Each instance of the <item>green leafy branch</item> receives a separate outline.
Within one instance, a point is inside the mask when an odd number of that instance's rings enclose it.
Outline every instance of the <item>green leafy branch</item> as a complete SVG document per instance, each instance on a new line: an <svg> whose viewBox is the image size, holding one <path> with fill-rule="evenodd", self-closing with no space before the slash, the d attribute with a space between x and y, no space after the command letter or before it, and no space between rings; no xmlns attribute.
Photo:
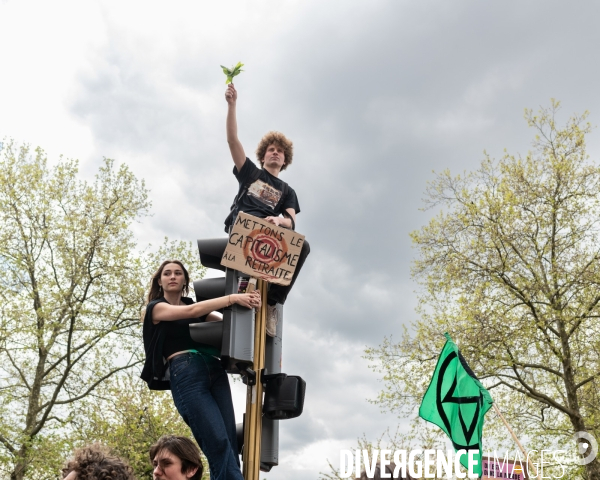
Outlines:
<svg viewBox="0 0 600 480"><path fill-rule="evenodd" d="M222 65L220 66L227 77L226 82L226 84L232 83L234 77L238 75L242 72L241 68L245 65L240 62L238 62L232 69L228 69L228 68Z"/></svg>

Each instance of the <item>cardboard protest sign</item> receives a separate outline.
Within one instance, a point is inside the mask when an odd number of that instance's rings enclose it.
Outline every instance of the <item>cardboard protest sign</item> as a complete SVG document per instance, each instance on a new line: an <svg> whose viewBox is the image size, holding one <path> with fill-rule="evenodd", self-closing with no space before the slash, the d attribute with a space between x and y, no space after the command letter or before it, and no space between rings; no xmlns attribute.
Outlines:
<svg viewBox="0 0 600 480"><path fill-rule="evenodd" d="M305 237L297 232L277 226L257 217L240 212L236 219L228 239L228 243L221 261L221 265L240 271L256 278L282 285L289 285L293 276Z"/></svg>

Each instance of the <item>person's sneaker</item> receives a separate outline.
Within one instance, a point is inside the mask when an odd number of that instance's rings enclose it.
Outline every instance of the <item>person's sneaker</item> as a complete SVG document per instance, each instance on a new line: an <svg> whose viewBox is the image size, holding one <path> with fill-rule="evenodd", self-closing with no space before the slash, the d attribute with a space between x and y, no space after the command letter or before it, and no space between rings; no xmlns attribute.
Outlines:
<svg viewBox="0 0 600 480"><path fill-rule="evenodd" d="M276 336L276 333L278 321L278 312L277 305L267 305L266 332L269 336L274 337Z"/></svg>

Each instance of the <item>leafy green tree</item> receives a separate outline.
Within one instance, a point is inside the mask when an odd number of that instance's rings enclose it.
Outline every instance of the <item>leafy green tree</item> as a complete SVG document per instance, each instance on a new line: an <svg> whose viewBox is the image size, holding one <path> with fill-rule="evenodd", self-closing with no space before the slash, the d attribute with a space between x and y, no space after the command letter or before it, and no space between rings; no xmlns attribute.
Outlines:
<svg viewBox="0 0 600 480"><path fill-rule="evenodd" d="M185 261L190 258L191 246L166 242L156 253L138 252L129 225L148 213L149 203L144 182L137 179L125 165L116 166L113 160L105 160L92 183L78 179L77 161L61 159L50 167L44 151L8 141L0 152L0 264L2 268L0 295L0 465L0 471L14 480L29 478L47 478L36 468L41 465L52 465L68 451L71 414L76 403L92 394L103 382L141 362L141 328L140 317L150 273L157 267L162 255L177 254ZM203 273L195 259L192 270Z"/></svg>
<svg viewBox="0 0 600 480"><path fill-rule="evenodd" d="M412 416L428 384L444 339L441 334L447 330L457 342L469 364L484 383L517 432L533 447L574 445L574 432L586 432L600 439L600 292L600 168L588 160L584 139L591 129L585 115L571 117L562 128L557 126L555 118L560 103L553 101L551 107L536 114L526 109L527 123L537 131L532 151L523 158L506 153L498 162L486 155L479 169L461 176L443 172L428 186L428 207L437 208L439 213L425 226L411 235L420 255L413 266L413 276L420 284L420 319L413 324L414 332L405 331L399 343L387 339L380 347L368 350L367 355L384 374L384 387L377 400L383 409ZM579 474L591 480L600 478L600 464L597 459L581 468L574 467L568 473L569 479Z"/></svg>
<svg viewBox="0 0 600 480"><path fill-rule="evenodd" d="M193 439L190 430L181 418L174 405L170 392L158 391L150 391L147 386L139 377L137 371L123 375L115 376L100 386L90 395L76 406L72 416L73 428L72 438L76 446L99 441L108 445L120 456L128 459L139 479L151 479L153 470L148 455L150 447L162 435L171 434L185 436ZM207 461L203 457L205 470L204 480L209 478Z"/></svg>

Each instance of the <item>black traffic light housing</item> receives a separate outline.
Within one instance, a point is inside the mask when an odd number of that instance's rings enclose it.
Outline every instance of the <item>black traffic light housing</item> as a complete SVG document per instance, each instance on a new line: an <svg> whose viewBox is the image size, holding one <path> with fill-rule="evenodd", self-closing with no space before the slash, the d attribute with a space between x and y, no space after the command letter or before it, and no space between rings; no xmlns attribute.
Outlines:
<svg viewBox="0 0 600 480"><path fill-rule="evenodd" d="M306 383L300 376L289 376L280 372L280 374L266 375L262 377L265 384L263 411L263 415L268 418L275 420L291 419L300 416L303 410Z"/></svg>
<svg viewBox="0 0 600 480"><path fill-rule="evenodd" d="M274 466L278 465L279 453L279 420L297 417L302 413L306 386L305 381L297 376L289 376L280 372L281 368L283 314L281 305L277 305L280 319L275 337L266 337L265 368L260 376L264 386L264 398L262 424L260 470L267 472ZM190 334L193 340L219 348L223 365L227 372L241 374L248 385L252 385L256 378L256 373L252 370L254 359L254 334L255 326L254 311L235 304L221 310L223 321L199 323L190 325ZM202 266L225 271L225 277L200 280L193 283L197 302L238 293L248 275L222 266L221 261L229 238L197 240ZM244 422L236 426L239 453L243 449Z"/></svg>
<svg viewBox="0 0 600 480"><path fill-rule="evenodd" d="M221 359L224 369L229 373L239 373L244 374L245 378L252 377L251 367L254 360L254 333L255 323L253 310L234 304L221 310L223 314L223 321L198 323L190 325L190 335L194 341L214 346L221 350ZM199 280L193 283L196 298L198 302L238 293L240 284L248 277L236 270L228 269L219 264L227 243L227 238L216 239L198 240L198 245L201 261L204 266L225 271L225 277Z"/></svg>

